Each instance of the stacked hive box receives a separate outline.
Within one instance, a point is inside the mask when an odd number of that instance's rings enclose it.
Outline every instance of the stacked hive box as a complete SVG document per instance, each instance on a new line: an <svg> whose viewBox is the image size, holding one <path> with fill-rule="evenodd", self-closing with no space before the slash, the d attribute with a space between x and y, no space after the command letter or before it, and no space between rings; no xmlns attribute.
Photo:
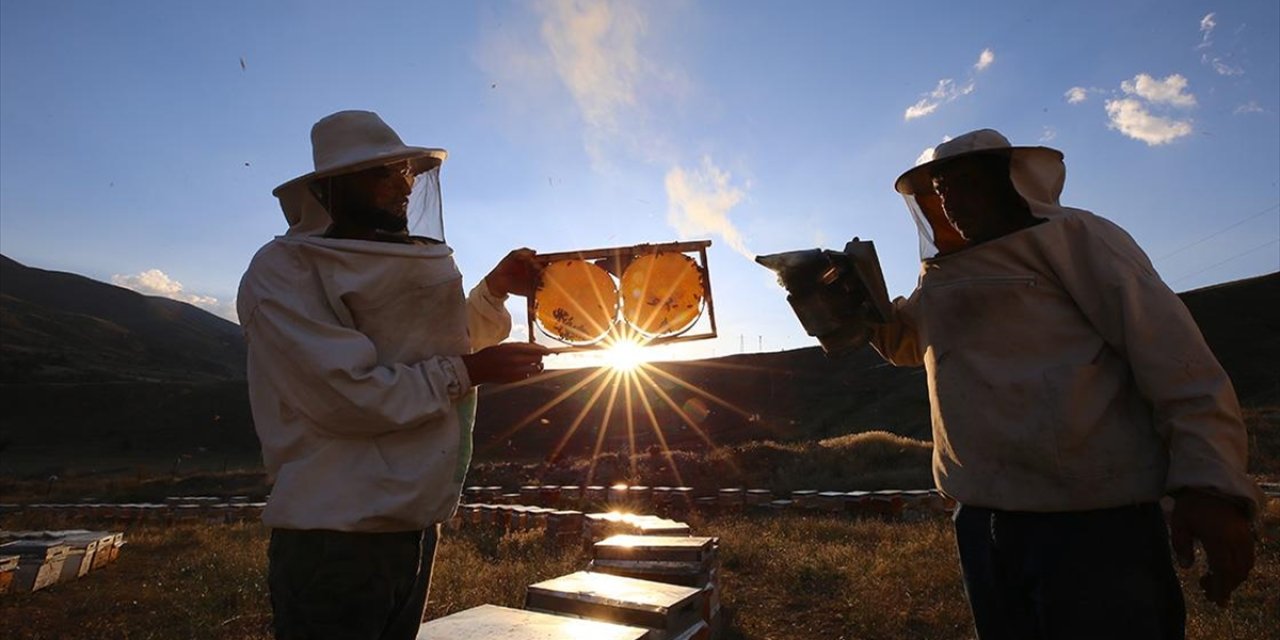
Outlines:
<svg viewBox="0 0 1280 640"><path fill-rule="evenodd" d="M703 640L709 636L709 629L701 614L701 593L699 589L596 572L584 571L530 585L527 590L525 607L530 610L608 622L649 629L652 640Z"/></svg>
<svg viewBox="0 0 1280 640"><path fill-rule="evenodd" d="M99 548L102 536L91 532L69 535L62 539L69 547L59 579L60 583L81 577L88 573L93 566L95 558L99 552ZM103 548L102 553L110 553Z"/></svg>
<svg viewBox="0 0 1280 640"><path fill-rule="evenodd" d="M419 629L416 640L652 640L652 636L647 629L490 605L483 605L425 623Z"/></svg>
<svg viewBox="0 0 1280 640"><path fill-rule="evenodd" d="M17 571L19 566L19 562L20 556L14 555L0 555L0 594L7 593L13 589Z"/></svg>
<svg viewBox="0 0 1280 640"><path fill-rule="evenodd" d="M695 588L700 591L700 609L704 622L712 629L718 628L720 608L720 596L718 539L713 537L675 536L649 536L617 535L593 544L593 558L588 570L604 573Z"/></svg>
<svg viewBox="0 0 1280 640"><path fill-rule="evenodd" d="M13 541L0 545L0 556L13 555L19 556L19 566L14 578L14 591L25 592L35 591L56 583L60 576L70 546L58 540L34 539Z"/></svg>

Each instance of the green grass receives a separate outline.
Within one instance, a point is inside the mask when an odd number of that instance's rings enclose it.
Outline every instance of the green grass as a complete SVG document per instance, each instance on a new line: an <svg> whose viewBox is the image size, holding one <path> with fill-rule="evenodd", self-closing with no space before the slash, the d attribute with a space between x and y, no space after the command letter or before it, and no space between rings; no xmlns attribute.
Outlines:
<svg viewBox="0 0 1280 640"><path fill-rule="evenodd" d="M856 520L845 516L788 513L772 516L691 517L690 522L698 534L720 536L726 640L970 638L972 627L960 580L950 524L944 517L914 523ZM177 638L254 640L270 638L270 616L265 583L267 530L256 524L221 525L189 524L166 527L154 524L129 528L127 545L116 563L81 579L30 594L0 596L0 635L15 639L70 638ZM547 548L540 534L474 531L447 532L439 549L428 610L431 619L486 603L520 607L527 584L583 569L589 557L579 548ZM1257 639L1277 637L1280 602L1280 502L1272 501L1264 518L1258 562L1252 577L1237 593L1231 609L1221 612L1188 589L1189 639ZM17 514L0 523L5 528L65 528L95 525L91 522L60 520ZM1197 569L1181 573L1184 585L1193 585Z"/></svg>

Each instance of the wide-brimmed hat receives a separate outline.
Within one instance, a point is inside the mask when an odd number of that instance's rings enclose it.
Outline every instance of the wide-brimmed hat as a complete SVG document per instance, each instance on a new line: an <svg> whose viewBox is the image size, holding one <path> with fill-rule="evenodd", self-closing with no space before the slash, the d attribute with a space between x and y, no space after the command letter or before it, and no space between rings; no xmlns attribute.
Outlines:
<svg viewBox="0 0 1280 640"><path fill-rule="evenodd" d="M283 183L271 192L277 197L293 188L320 178L335 176L404 161L412 162L415 173L429 170L441 164L447 156L445 149L406 146L396 132L374 112L350 110L334 113L319 120L311 129L314 171Z"/></svg>
<svg viewBox="0 0 1280 640"><path fill-rule="evenodd" d="M935 147L933 159L928 162L918 165L900 175L894 182L894 189L903 195L914 195L919 189L932 188L931 181L933 170L939 165L960 157L976 154L1004 154L1011 157L1018 153L1048 153L1056 155L1060 161L1063 153L1055 149L1041 146L1012 146L1004 135L994 129L982 129L963 134L953 139L944 142Z"/></svg>

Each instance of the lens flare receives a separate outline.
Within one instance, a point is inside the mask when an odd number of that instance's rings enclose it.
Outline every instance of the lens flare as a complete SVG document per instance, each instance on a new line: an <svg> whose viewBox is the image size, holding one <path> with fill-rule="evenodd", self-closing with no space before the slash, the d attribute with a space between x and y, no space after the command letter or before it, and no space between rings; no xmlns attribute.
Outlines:
<svg viewBox="0 0 1280 640"><path fill-rule="evenodd" d="M632 340L619 340L607 348L603 355L609 367L616 371L632 371L647 361L646 351L640 342Z"/></svg>

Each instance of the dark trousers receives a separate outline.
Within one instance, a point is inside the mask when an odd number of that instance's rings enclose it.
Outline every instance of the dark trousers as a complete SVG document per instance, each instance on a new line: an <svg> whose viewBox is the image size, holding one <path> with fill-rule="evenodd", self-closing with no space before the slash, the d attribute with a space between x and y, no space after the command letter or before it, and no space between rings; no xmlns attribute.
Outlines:
<svg viewBox="0 0 1280 640"><path fill-rule="evenodd" d="M1111 509L1058 513L1007 512L961 505L954 520L964 582L980 640L1076 639L1163 640L1184 638L1185 607L1180 584L1172 565L1167 526L1157 503Z"/></svg>
<svg viewBox="0 0 1280 640"><path fill-rule="evenodd" d="M276 638L280 640L395 640L415 638L423 616L439 532L438 524L423 531L387 533L357 533L321 530L273 529L268 552L269 564L268 579Z"/></svg>

